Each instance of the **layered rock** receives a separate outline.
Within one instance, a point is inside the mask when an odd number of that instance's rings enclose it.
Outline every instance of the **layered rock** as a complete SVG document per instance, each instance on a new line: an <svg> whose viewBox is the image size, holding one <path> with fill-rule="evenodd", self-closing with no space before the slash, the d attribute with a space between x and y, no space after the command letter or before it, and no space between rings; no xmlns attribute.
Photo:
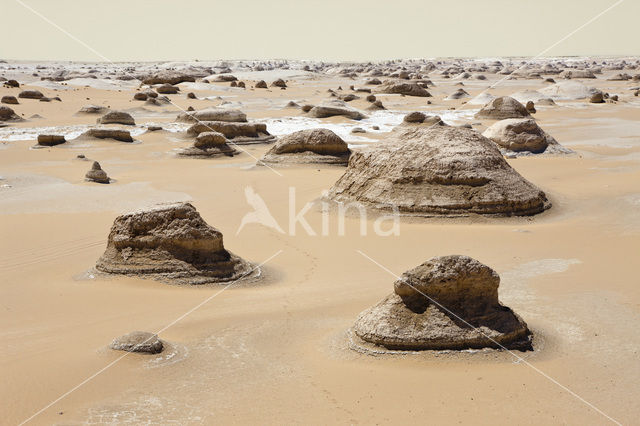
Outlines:
<svg viewBox="0 0 640 426"><path fill-rule="evenodd" d="M276 139L267 131L266 124L262 123L211 121L200 121L193 125L187 130L187 134L191 136L197 136L204 132L218 132L224 135L227 139L235 144L269 143Z"/></svg>
<svg viewBox="0 0 640 426"><path fill-rule="evenodd" d="M164 345L163 343L156 334L142 331L135 331L119 337L113 340L109 347L114 350L139 353L152 354L156 354L162 352Z"/></svg>
<svg viewBox="0 0 640 426"><path fill-rule="evenodd" d="M101 168L100 164L96 161L94 161L91 169L87 172L85 176L86 180L94 182L106 184L110 183L110 180L106 172Z"/></svg>
<svg viewBox="0 0 640 426"><path fill-rule="evenodd" d="M482 135L488 138L507 151L512 151L518 153L522 152L556 154L567 153L571 153L572 151L561 146L556 140L541 129L534 119L506 119L495 123L484 131Z"/></svg>
<svg viewBox="0 0 640 426"><path fill-rule="evenodd" d="M343 101L335 99L327 100L318 105L313 107L308 113L311 117L324 118L334 116L342 116L356 120L360 120L366 118L366 115L354 108L349 106Z"/></svg>
<svg viewBox="0 0 640 426"><path fill-rule="evenodd" d="M454 216L474 214L511 216L538 214L551 206L542 191L526 180L507 163L494 143L472 129L446 126L413 126L399 126L393 132L390 140L372 147L353 152L346 173L334 184L327 197L338 202L358 202L368 207L386 210L395 209L402 214L425 216L439 215Z"/></svg>
<svg viewBox="0 0 640 426"><path fill-rule="evenodd" d="M532 350L532 335L524 321L509 308L501 304L498 298L499 276L494 270L472 258L465 256L454 255L433 258L406 272L394 284L394 292L376 305L360 314L353 328L355 335L367 343L393 350L455 350L489 348Z"/></svg>
<svg viewBox="0 0 640 426"><path fill-rule="evenodd" d="M399 94L408 96L425 97L431 97L431 94L423 87L417 83L413 82L395 82L387 82L379 87L377 91L378 93L391 94Z"/></svg>
<svg viewBox="0 0 640 426"><path fill-rule="evenodd" d="M228 251L224 247L222 233L206 223L190 202L162 205L121 215L116 218L110 232L106 250L96 263L96 267L99 271L116 274L135 275L162 280L170 280L180 284L197 284L223 282L239 279L252 274L255 269L249 263Z"/></svg>
<svg viewBox="0 0 640 426"><path fill-rule="evenodd" d="M193 123L201 121L212 121L235 122L247 122L246 114L239 110L222 108L212 107L201 110L181 113L177 116L176 121L181 122L188 122Z"/></svg>
<svg viewBox="0 0 640 426"><path fill-rule="evenodd" d="M101 117L97 119L97 124L116 124L131 125L135 125L135 121L133 117L129 113L122 111L110 111Z"/></svg>
<svg viewBox="0 0 640 426"><path fill-rule="evenodd" d="M228 145L228 141L225 136L221 133L213 131L209 131L198 134L193 146L182 150L178 152L178 155L190 157L205 157L232 156L240 153L239 151Z"/></svg>
<svg viewBox="0 0 640 426"><path fill-rule="evenodd" d="M486 119L501 120L511 118L520 118L531 117L525 106L512 97L505 96L503 97L495 98L486 104L479 112L475 114L475 117L481 119Z"/></svg>
<svg viewBox="0 0 640 426"><path fill-rule="evenodd" d="M77 138L80 139L94 138L103 139L112 139L123 142L133 142L134 140L131 135L129 131L121 129L101 128L93 128L86 131Z"/></svg>
<svg viewBox="0 0 640 426"><path fill-rule="evenodd" d="M276 144L261 158L260 163L306 163L339 164L346 165L350 156L351 152L346 142L332 131L327 129L310 129L296 132L280 137Z"/></svg>
<svg viewBox="0 0 640 426"><path fill-rule="evenodd" d="M148 85L161 84L167 84L174 85L183 82L195 82L195 77L182 72L169 70L164 70L166 71L161 71L155 74L146 76L142 80L143 83Z"/></svg>

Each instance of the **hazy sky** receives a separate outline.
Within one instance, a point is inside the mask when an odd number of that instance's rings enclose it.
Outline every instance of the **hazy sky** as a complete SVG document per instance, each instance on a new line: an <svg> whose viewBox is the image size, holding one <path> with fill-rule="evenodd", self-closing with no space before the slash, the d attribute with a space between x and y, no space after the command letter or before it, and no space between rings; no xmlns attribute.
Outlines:
<svg viewBox="0 0 640 426"><path fill-rule="evenodd" d="M381 59L447 56L536 56L614 4L616 0L258 0L0 0L0 59L105 60L23 6L27 5L111 61L279 58L337 60L377 60ZM547 52L546 56L577 55L640 55L640 0L626 0Z"/></svg>

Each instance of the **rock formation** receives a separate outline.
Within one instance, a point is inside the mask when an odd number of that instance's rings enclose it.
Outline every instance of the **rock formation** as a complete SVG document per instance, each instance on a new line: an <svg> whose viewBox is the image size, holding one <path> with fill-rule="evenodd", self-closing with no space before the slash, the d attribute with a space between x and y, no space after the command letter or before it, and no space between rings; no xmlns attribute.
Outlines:
<svg viewBox="0 0 640 426"><path fill-rule="evenodd" d="M40 99L44 97L44 96L40 91L36 90L25 90L21 92L18 95L19 98L32 99Z"/></svg>
<svg viewBox="0 0 640 426"><path fill-rule="evenodd" d="M96 267L99 271L116 274L136 275L161 280L170 280L180 284L200 284L232 281L250 275L255 270L249 263L224 249L222 233L206 223L190 202L161 205L121 215L116 218L110 231L106 250L97 262Z"/></svg>
<svg viewBox="0 0 640 426"><path fill-rule="evenodd" d="M330 130L319 128L299 131L280 137L276 144L261 158L260 163L306 163L339 164L346 165L351 153L347 144L340 137Z"/></svg>
<svg viewBox="0 0 640 426"><path fill-rule="evenodd" d="M53 146L65 143L66 142L65 135L40 134L37 138L38 145L43 146Z"/></svg>
<svg viewBox="0 0 640 426"><path fill-rule="evenodd" d="M236 122L247 122L246 114L239 110L214 107L210 107L202 110L182 113L177 116L176 121L181 122L189 122L193 123L201 121L213 121Z"/></svg>
<svg viewBox="0 0 640 426"><path fill-rule="evenodd" d="M496 122L484 131L483 135L491 140L505 150L509 151L518 152L542 153L553 154L572 153L573 151L563 147L552 137L542 130L534 119L507 119Z"/></svg>
<svg viewBox="0 0 640 426"><path fill-rule="evenodd" d="M579 82L573 81L565 81L567 82L562 82L551 85L538 90L539 93L556 101L561 100L571 100L588 99L594 94L602 92L600 90L587 86Z"/></svg>
<svg viewBox="0 0 640 426"><path fill-rule="evenodd" d="M131 125L135 125L135 121L133 117L129 113L122 111L110 111L101 117L97 119L97 124L116 124Z"/></svg>
<svg viewBox="0 0 640 426"><path fill-rule="evenodd" d="M511 118L520 118L531 117L525 106L513 98L506 96L494 99L485 105L479 112L475 114L475 117L481 119L486 119L501 120Z"/></svg>
<svg viewBox="0 0 640 426"><path fill-rule="evenodd" d="M198 134L193 146L182 150L178 152L178 155L192 157L203 157L232 156L240 153L239 151L228 145L228 141L223 134L215 131L206 131Z"/></svg>
<svg viewBox="0 0 640 426"><path fill-rule="evenodd" d="M12 108L4 106L0 106L0 121L23 121L24 119L17 115Z"/></svg>
<svg viewBox="0 0 640 426"><path fill-rule="evenodd" d="M223 121L200 121L190 127L187 131L188 136L197 136L204 132L218 132L224 135L227 139L235 144L269 143L276 139L267 131L266 124L262 123L225 122Z"/></svg>
<svg viewBox="0 0 640 426"><path fill-rule="evenodd" d="M89 181L106 184L110 183L110 180L105 171L101 169L100 164L96 161L94 161L90 170L86 173L85 178Z"/></svg>
<svg viewBox="0 0 640 426"><path fill-rule="evenodd" d="M164 345L157 335L152 333L140 331L135 331L119 337L113 340L109 347L114 350L118 350L122 351L151 354L156 354L162 352Z"/></svg>
<svg viewBox="0 0 640 426"><path fill-rule="evenodd" d="M176 71L166 70L153 75L149 75L142 79L142 83L147 85L162 84L169 84L174 85L183 82L195 82L195 77L187 74Z"/></svg>
<svg viewBox="0 0 640 426"><path fill-rule="evenodd" d="M255 84L255 88L259 88L266 89L268 88L267 84L264 80L260 80Z"/></svg>
<svg viewBox="0 0 640 426"><path fill-rule="evenodd" d="M329 191L328 198L338 202L358 202L368 207L386 210L395 208L402 214L425 216L441 215L452 216L475 214L510 216L515 215L531 215L539 213L550 207L545 194L515 171L505 160L495 144L472 129L444 126L405 125L396 127L391 136L391 140L352 153L346 172Z"/></svg>
<svg viewBox="0 0 640 426"><path fill-rule="evenodd" d="M465 256L453 255L432 258L405 273L394 284L394 292L376 305L360 314L353 328L354 334L365 342L392 350L455 350L489 348L503 348L521 350L532 350L532 335L524 321L509 308L501 304L498 298L499 276L494 270L472 258Z"/></svg>
<svg viewBox="0 0 640 426"><path fill-rule="evenodd" d="M377 91L378 93L391 94L399 94L408 96L427 97L431 97L431 94L423 87L417 83L413 82L392 82L387 82L379 87Z"/></svg>
<svg viewBox="0 0 640 426"><path fill-rule="evenodd" d="M8 96L3 96L0 101L0 103L7 104L14 104L14 105L19 103L16 97L14 96L6 95Z"/></svg>
<svg viewBox="0 0 640 426"><path fill-rule="evenodd" d="M343 101L335 99L327 100L318 105L313 107L308 113L311 117L324 118L334 116L344 116L356 120L360 120L366 118L364 114L358 110L349 106Z"/></svg>
<svg viewBox="0 0 640 426"><path fill-rule="evenodd" d="M80 139L94 138L103 139L112 139L117 140L123 142L133 142L134 140L131 135L129 131L120 129L102 128L93 128L86 131L77 138Z"/></svg>
<svg viewBox="0 0 640 426"><path fill-rule="evenodd" d="M108 108L102 106L94 105L84 105L78 112L78 114L105 114L108 110Z"/></svg>
<svg viewBox="0 0 640 426"><path fill-rule="evenodd" d="M471 96L463 89L461 88L447 97L446 100L456 100L461 99L468 98Z"/></svg>

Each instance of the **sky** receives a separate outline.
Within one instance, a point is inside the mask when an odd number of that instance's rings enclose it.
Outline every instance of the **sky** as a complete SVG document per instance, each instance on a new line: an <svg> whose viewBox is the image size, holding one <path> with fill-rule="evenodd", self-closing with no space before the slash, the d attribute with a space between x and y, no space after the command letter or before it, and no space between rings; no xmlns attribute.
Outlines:
<svg viewBox="0 0 640 426"><path fill-rule="evenodd" d="M362 61L400 58L534 56L640 55L640 0L601 0L247 0L0 0L0 59L106 61L201 60L228 59L302 59L336 61ZM612 9L594 20L597 15L614 5Z"/></svg>

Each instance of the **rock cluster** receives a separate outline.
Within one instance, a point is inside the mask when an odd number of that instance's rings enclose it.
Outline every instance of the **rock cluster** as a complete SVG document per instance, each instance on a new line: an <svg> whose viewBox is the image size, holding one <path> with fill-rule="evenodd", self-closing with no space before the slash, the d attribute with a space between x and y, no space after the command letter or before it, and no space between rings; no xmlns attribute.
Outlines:
<svg viewBox="0 0 640 426"><path fill-rule="evenodd" d="M346 165L350 156L351 152L346 142L332 131L327 129L319 128L299 131L280 137L276 144L261 158L260 163L308 163L337 164Z"/></svg>
<svg viewBox="0 0 640 426"><path fill-rule="evenodd" d="M386 210L395 209L402 214L425 216L437 215L454 216L474 214L511 216L538 214L551 206L544 193L517 173L506 161L494 143L472 129L446 126L400 126L393 131L391 140L352 153L346 172L334 185L328 193L328 198L338 202L358 202L368 207Z"/></svg>
<svg viewBox="0 0 640 426"><path fill-rule="evenodd" d="M200 284L232 281L250 275L255 271L251 264L231 253L224 248L222 233L206 223L190 202L160 205L147 209L121 215L116 218L110 231L106 250L96 263L96 267L99 271L116 274L135 275L162 280L168 280L181 284Z"/></svg>
<svg viewBox="0 0 640 426"><path fill-rule="evenodd" d="M499 276L494 270L472 258L465 256L453 255L432 258L405 273L394 284L394 292L376 305L360 314L353 328L354 334L365 342L392 350L455 350L489 348L503 348L521 350L532 350L532 335L524 321L509 308L501 304L498 298Z"/></svg>

